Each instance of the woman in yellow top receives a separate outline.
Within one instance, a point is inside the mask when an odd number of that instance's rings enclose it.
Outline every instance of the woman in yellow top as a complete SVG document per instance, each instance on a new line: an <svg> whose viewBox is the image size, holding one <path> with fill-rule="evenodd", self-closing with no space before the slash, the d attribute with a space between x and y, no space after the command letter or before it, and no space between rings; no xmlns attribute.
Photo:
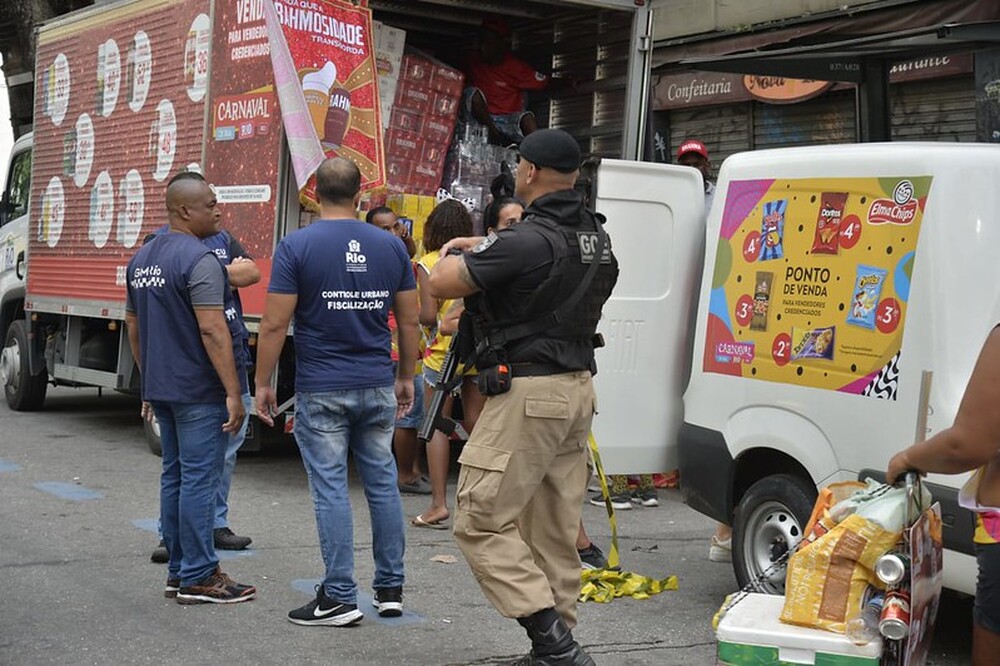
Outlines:
<svg viewBox="0 0 1000 666"><path fill-rule="evenodd" d="M418 291L420 303L419 321L425 329L427 345L424 357L425 409L434 395L432 388L437 382L451 338L440 331L441 325L447 315L451 320L460 310L460 301L434 299L426 286L429 273L438 260L440 248L452 238L472 236L472 219L464 205L455 200L446 200L437 205L427 219L424 231L424 255L418 263ZM445 522L450 516L447 499L447 483L450 454L449 438L436 431L427 445L427 457L431 488L431 506L411 521L413 526L440 529L448 528ZM471 432L486 400L477 389L474 376L467 373L460 387L463 412L463 426L467 432ZM453 399L450 395L444 404L443 415L451 415Z"/></svg>

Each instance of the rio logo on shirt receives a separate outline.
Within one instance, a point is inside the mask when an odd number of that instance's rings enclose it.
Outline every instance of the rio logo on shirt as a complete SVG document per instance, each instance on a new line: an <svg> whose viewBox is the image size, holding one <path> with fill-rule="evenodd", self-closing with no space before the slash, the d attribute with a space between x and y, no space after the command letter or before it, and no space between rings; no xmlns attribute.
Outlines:
<svg viewBox="0 0 1000 666"><path fill-rule="evenodd" d="M349 272L367 272L366 256L361 253L361 245L359 241L355 240L351 240L348 244L345 258L346 270Z"/></svg>

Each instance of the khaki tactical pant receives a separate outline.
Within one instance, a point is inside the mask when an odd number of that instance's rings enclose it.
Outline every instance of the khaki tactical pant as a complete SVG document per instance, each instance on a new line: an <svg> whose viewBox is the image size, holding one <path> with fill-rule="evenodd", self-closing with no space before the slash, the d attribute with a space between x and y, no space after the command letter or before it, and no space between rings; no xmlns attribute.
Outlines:
<svg viewBox="0 0 1000 666"><path fill-rule="evenodd" d="M586 371L547 376L514 378L510 392L488 398L474 430L459 459L462 465L458 483L454 535L485 595L504 617L524 617L553 606L571 629L576 623L576 603L580 588L580 562L575 545L587 479L587 441L596 404L591 375Z"/></svg>

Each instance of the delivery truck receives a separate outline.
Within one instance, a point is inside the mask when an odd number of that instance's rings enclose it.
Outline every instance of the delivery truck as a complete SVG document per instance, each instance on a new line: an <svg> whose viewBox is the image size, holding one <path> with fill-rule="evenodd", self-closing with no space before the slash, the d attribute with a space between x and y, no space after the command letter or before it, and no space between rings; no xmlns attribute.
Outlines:
<svg viewBox="0 0 1000 666"><path fill-rule="evenodd" d="M879 477L894 451L950 425L981 343L1000 315L996 260L1000 150L986 145L870 144L759 151L732 156L722 166L714 205L706 217L701 173L685 167L606 158L583 176L594 208L605 214L622 273L599 326L607 345L598 351L596 439L610 473L652 473L680 467L682 493L692 508L734 527L733 556L737 580L766 592L782 591L782 558L799 540L819 486L867 476ZM254 46L256 32L235 29L255 3L216 3L214 14L206 0L140 1L108 4L47 25L40 31L35 136L18 141L10 161L0 214L0 323L6 332L0 371L8 402L15 409L40 408L48 383L135 391L138 378L122 332L124 267L143 235L163 223L162 200L165 177L188 163L200 163L218 191L226 225L248 244L266 275L274 242L307 221L284 136L270 62ZM973 591L972 515L956 505L961 477L932 476L926 483L942 507L945 546L944 585ZM590 152L615 133L606 126L568 126ZM278 399L291 404L290 357L283 359ZM263 284L244 298L252 328L263 301ZM626 124L619 115L617 154L631 158ZM548 107L550 124L566 119L554 97ZM605 13L613 3L590 2L575 10ZM590 88L591 103L603 96Z"/></svg>
<svg viewBox="0 0 1000 666"><path fill-rule="evenodd" d="M42 409L49 384L137 392L139 383L123 327L126 265L147 234L165 224L164 191L170 177L184 168L198 168L214 186L223 214L223 227L239 239L262 270L262 282L241 292L248 327L254 335L262 311L272 252L279 239L313 219L300 166L310 159L309 148L350 156L363 166L366 188L375 201L391 199L412 219L418 241L427 204L442 181L445 154L452 138L462 84L459 57L488 13L461 2L313 2L249 0L122 0L100 4L52 20L38 28L33 135L19 139L9 159L0 216L0 376L8 405L16 410ZM646 38L651 28L651 9L628 0L549 2L522 0L504 8L515 50L541 70L574 79L574 88L534 97L531 105L541 124L562 127L573 133L588 152L619 157L636 155L648 77ZM277 388L283 415L291 414L294 358L289 343L278 365ZM313 122L311 140L294 121L296 98ZM293 94L284 99L275 79L290 62ZM260 427L252 418L247 447L255 446ZM146 426L151 448L158 450L156 423ZM270 9L279 23L267 24Z"/></svg>

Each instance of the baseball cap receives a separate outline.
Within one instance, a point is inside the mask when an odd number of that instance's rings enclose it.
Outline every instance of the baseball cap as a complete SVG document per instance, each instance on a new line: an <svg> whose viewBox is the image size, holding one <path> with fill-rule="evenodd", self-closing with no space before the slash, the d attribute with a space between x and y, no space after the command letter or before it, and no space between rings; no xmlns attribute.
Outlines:
<svg viewBox="0 0 1000 666"><path fill-rule="evenodd" d="M681 156L687 153L693 152L698 154L707 159L709 159L708 151L704 144L700 140L690 139L683 142L680 146L677 152L677 159L680 159Z"/></svg>
<svg viewBox="0 0 1000 666"><path fill-rule="evenodd" d="M575 139L565 131L557 129L541 129L533 132L523 139L518 149L521 156L528 161L540 167L548 167L564 173L571 173L579 168L581 155L579 147Z"/></svg>

